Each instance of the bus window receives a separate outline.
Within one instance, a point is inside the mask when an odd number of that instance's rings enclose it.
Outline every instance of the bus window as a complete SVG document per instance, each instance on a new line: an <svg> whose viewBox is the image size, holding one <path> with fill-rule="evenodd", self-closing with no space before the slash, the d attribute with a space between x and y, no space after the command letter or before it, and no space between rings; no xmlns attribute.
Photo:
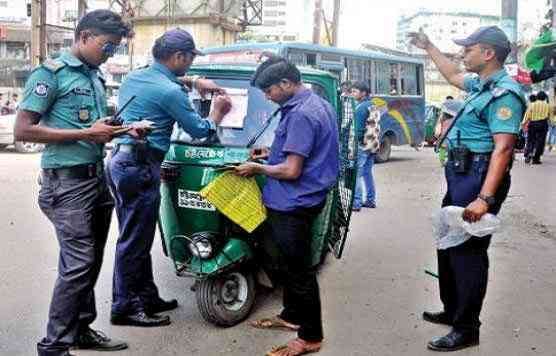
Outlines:
<svg viewBox="0 0 556 356"><path fill-rule="evenodd" d="M399 65L396 63L389 63L390 67L389 90L389 95L399 95L400 93L399 89L398 88L399 72Z"/></svg>
<svg viewBox="0 0 556 356"><path fill-rule="evenodd" d="M290 49L287 56L288 60L292 63L298 66L305 66L304 53L300 51Z"/></svg>
<svg viewBox="0 0 556 356"><path fill-rule="evenodd" d="M369 75L370 73L369 68L369 64L367 61L358 59L349 59L348 57L347 61L348 78L352 83L355 82L362 81L368 83Z"/></svg>
<svg viewBox="0 0 556 356"><path fill-rule="evenodd" d="M401 95L417 95L418 93L417 83L418 71L418 66L414 64L400 64L400 77L401 91Z"/></svg>
<svg viewBox="0 0 556 356"><path fill-rule="evenodd" d="M317 64L317 55L314 53L307 53L306 55L307 63L306 61L307 66L316 66Z"/></svg>
<svg viewBox="0 0 556 356"><path fill-rule="evenodd" d="M375 93L379 95L388 95L390 91L389 67L388 63L377 61L375 63L374 78L372 78L375 84L375 89L376 89Z"/></svg>

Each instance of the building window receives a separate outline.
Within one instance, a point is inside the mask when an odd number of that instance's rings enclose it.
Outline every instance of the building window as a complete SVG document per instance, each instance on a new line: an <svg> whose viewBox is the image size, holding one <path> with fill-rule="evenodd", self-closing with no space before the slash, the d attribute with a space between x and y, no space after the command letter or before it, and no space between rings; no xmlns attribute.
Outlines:
<svg viewBox="0 0 556 356"><path fill-rule="evenodd" d="M8 2L6 1L0 1L0 7L6 8L7 6L8 8Z"/></svg>
<svg viewBox="0 0 556 356"><path fill-rule="evenodd" d="M26 44L22 42L6 42L6 58L15 59L27 59L27 53Z"/></svg>

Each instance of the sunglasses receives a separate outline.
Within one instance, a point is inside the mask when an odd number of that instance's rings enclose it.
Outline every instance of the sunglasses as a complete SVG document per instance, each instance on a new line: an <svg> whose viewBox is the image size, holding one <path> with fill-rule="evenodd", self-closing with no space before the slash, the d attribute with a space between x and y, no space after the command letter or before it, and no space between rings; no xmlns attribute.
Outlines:
<svg viewBox="0 0 556 356"><path fill-rule="evenodd" d="M101 49L104 55L111 57L123 46L121 45L117 45L113 43L109 42L108 42L104 44Z"/></svg>

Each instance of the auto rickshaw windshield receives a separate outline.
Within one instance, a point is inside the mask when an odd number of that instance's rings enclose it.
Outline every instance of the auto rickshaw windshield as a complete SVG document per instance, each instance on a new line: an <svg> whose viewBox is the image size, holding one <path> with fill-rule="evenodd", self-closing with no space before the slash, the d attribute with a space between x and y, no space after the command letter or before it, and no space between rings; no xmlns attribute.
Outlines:
<svg viewBox="0 0 556 356"><path fill-rule="evenodd" d="M279 113L272 121L268 127L264 129L272 115L277 110L278 106L267 99L262 91L250 85L248 80L213 79L219 85L226 89L232 100L232 109L218 128L216 136L205 139L196 139L187 134L182 128L176 125L172 135L172 142L201 146L223 146L246 147L250 141L259 134L260 136L255 143L256 146L270 146L274 137L274 131L279 121ZM211 96L203 99L197 92L192 92L190 97L195 108L203 118L208 117L211 109ZM263 128L264 132L260 134Z"/></svg>

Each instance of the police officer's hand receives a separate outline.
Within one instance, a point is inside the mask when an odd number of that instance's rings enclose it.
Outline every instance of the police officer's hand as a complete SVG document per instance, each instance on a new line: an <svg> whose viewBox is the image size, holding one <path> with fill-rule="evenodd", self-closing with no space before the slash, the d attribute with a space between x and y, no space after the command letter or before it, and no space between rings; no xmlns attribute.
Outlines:
<svg viewBox="0 0 556 356"><path fill-rule="evenodd" d="M246 162L234 168L235 170L235 174L239 176L246 177L250 177L258 173L259 173L261 165L257 163L251 162Z"/></svg>
<svg viewBox="0 0 556 356"><path fill-rule="evenodd" d="M228 95L218 95L212 99L213 101L213 111L210 116L218 126L224 117L230 110L232 106L232 101Z"/></svg>
<svg viewBox="0 0 556 356"><path fill-rule="evenodd" d="M419 32L409 32L407 36L409 37L410 43L418 48L426 50L432 43L431 42L428 36L424 33L422 29L420 29Z"/></svg>
<svg viewBox="0 0 556 356"><path fill-rule="evenodd" d="M466 221L471 223L479 221L488 211L489 205L483 200L478 198L470 203L465 209L463 213L463 219Z"/></svg>
<svg viewBox="0 0 556 356"><path fill-rule="evenodd" d="M105 122L110 118L104 118L97 121L89 128L85 129L86 139L93 142L98 143L105 143L109 142L117 135L122 134L129 131L131 128L125 128L122 126L115 126L109 125Z"/></svg>
<svg viewBox="0 0 556 356"><path fill-rule="evenodd" d="M270 149L266 147L262 147L264 148L255 148L250 151L250 159L252 160L256 160L263 159L263 160L268 158L270 154Z"/></svg>
<svg viewBox="0 0 556 356"><path fill-rule="evenodd" d="M225 89L219 86L213 81L209 79L204 79L200 78L200 79L195 80L194 85L195 83L195 88L203 98L207 95L205 94L211 93L219 95L225 95L226 93Z"/></svg>

